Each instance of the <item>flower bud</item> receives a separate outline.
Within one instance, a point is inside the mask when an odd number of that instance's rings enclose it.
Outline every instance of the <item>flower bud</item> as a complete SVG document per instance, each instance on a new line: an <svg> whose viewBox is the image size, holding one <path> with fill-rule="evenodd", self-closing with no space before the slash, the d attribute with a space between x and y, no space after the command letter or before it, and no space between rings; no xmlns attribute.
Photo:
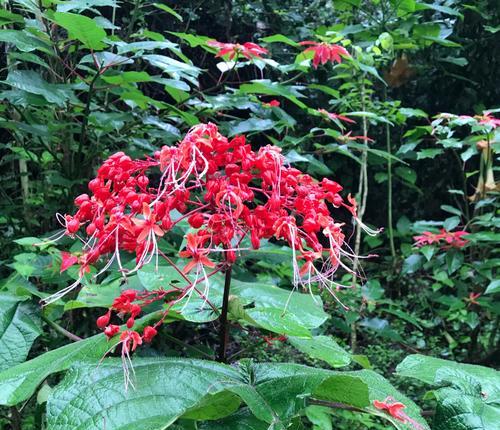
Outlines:
<svg viewBox="0 0 500 430"><path fill-rule="evenodd" d="M129 329L133 327L135 323L135 321L134 317L131 317L127 320L126 325Z"/></svg>
<svg viewBox="0 0 500 430"><path fill-rule="evenodd" d="M107 313L99 317L96 322L97 326L101 329L103 329L109 324L110 318L110 312Z"/></svg>
<svg viewBox="0 0 500 430"><path fill-rule="evenodd" d="M194 228L199 228L203 225L204 221L204 218L202 214L198 212L189 217L188 220L189 224Z"/></svg>

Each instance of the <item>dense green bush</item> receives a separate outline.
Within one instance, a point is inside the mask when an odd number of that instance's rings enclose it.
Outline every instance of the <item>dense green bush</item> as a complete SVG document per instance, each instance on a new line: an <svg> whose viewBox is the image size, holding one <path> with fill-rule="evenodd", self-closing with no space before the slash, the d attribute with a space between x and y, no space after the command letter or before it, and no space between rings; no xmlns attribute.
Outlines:
<svg viewBox="0 0 500 430"><path fill-rule="evenodd" d="M25 429L267 429L387 428L449 430L496 429L500 420L498 361L499 318L498 243L499 186L496 182L499 146L498 86L494 84L499 62L499 11L495 2L352 1L242 1L164 2L99 0L41 1L4 1L0 16L0 42L3 48L0 90L1 211L0 216L0 428ZM145 295L178 289L186 282L197 286L198 274L181 272L192 255L186 255L186 237L199 227L180 206L170 213L176 225L157 240L163 255L123 276L136 262L122 249L108 267L106 258L84 264L85 248L78 240L87 226L69 226L70 219L55 214L74 213L74 197L89 192L88 185L107 158L120 150L134 159L149 159L163 146L175 147L194 126L212 122L228 138L244 135L254 151L276 144L287 163L321 181L324 177L341 183L346 206L349 192L357 199L357 214L330 209L345 233L345 249L354 256L327 281L302 290L296 286L295 246L281 234L262 236L259 250L244 236L235 262L225 249L211 256L217 273L202 280L209 298L198 292L146 304L128 328L152 343L135 348L131 339L97 333L96 320L112 307L112 321L124 331L129 311L120 311L113 301L131 289ZM269 197L262 193L244 203L252 210ZM57 301L51 295L73 284L75 288ZM149 176L153 188L163 183L158 170ZM132 222L140 226L148 216L145 208ZM102 329L111 323L106 313L97 323ZM252 188L264 187L259 179L253 178ZM212 41L242 44L220 47ZM201 174L196 186L207 186ZM290 206L289 214L304 222ZM239 207L229 198L231 211Z"/></svg>

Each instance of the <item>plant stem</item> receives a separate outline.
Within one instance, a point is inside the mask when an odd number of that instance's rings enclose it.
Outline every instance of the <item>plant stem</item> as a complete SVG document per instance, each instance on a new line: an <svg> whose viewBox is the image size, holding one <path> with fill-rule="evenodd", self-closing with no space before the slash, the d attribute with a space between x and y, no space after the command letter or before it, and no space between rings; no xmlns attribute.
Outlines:
<svg viewBox="0 0 500 430"><path fill-rule="evenodd" d="M48 324L50 326L56 331L61 334L67 337L71 340L77 342L83 340L80 337L68 331L56 323L52 321L48 318L42 315L42 320Z"/></svg>
<svg viewBox="0 0 500 430"><path fill-rule="evenodd" d="M223 298L222 309L220 320L219 345L219 350L217 360L222 363L226 363L226 351L228 340L228 323L227 319L228 311L229 300L229 296L231 281L232 266L228 263L225 273L225 278Z"/></svg>
<svg viewBox="0 0 500 430"><path fill-rule="evenodd" d="M387 220L388 226L387 226L390 245L390 249L393 262L395 262L396 254L394 239L393 220L393 192L392 169L392 160L390 156L392 155L391 146L391 135L390 126L387 122L385 129L386 135L386 151L389 155L387 162L387 180L388 178L387 187L388 200L387 205ZM387 99L387 91L384 86L384 92L383 94L385 102Z"/></svg>
<svg viewBox="0 0 500 430"><path fill-rule="evenodd" d="M84 163L83 149L86 138L87 127L90 113L93 94L95 84L100 75L99 71L96 71L96 73L90 82L87 96L87 100L83 114L80 132L78 150L77 155L78 159L77 162L79 163L78 168L80 173L82 170L82 166Z"/></svg>

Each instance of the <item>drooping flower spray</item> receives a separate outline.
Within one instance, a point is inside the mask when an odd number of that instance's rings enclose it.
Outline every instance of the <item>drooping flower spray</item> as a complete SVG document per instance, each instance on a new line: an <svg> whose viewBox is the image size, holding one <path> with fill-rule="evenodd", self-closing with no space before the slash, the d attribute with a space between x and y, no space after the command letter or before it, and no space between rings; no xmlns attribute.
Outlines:
<svg viewBox="0 0 500 430"><path fill-rule="evenodd" d="M160 258L173 266L186 285L166 285L159 290L142 292L126 289L114 301L109 311L98 319L97 324L109 338L119 335L125 359L142 342L151 342L172 306L196 294L209 304L210 277L220 272L226 272L226 287L221 320L227 319L227 304L231 267L242 252L259 248L262 240L272 239L285 242L292 249L294 289L300 286L309 291L312 283L328 290L335 298L339 289L345 288L332 277L339 266L349 271L350 262L354 257L345 245L344 225L332 216L336 209L347 209L356 217L355 201L349 196L347 203L341 196L342 186L328 178L319 181L287 164L278 147L267 145L254 152L242 135L229 139L220 134L216 125L210 123L194 126L177 146L165 146L152 157L133 159L121 152L114 154L105 161L89 184L90 195L83 194L74 199L78 210L72 215L60 216L66 235L81 240L83 247L81 255L64 254L62 270L78 263L80 277L78 281L44 301L51 303L76 287L93 265L99 265L101 274L114 264L125 278L147 264L157 265ZM179 268L161 248L160 239L182 220L187 220L191 228L186 237L186 247L178 254L188 263ZM140 334L133 330L136 318L141 314L144 306L159 301L165 303L162 316L155 324L147 326ZM125 320L127 329L122 330L109 322L113 312ZM124 253L135 253L135 266L127 268L121 263ZM218 359L225 360L223 349Z"/></svg>

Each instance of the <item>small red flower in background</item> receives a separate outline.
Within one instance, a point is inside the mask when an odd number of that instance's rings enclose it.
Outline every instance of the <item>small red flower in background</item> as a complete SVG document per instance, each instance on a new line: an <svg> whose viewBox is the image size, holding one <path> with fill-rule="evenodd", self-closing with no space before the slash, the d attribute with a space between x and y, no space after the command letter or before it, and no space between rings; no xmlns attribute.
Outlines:
<svg viewBox="0 0 500 430"><path fill-rule="evenodd" d="M262 103L262 106L268 108L274 107L278 107L280 106L280 102L277 100L271 100L270 102L266 102Z"/></svg>
<svg viewBox="0 0 500 430"><path fill-rule="evenodd" d="M469 306L472 305L480 305L480 303L476 300L483 294L479 293L470 292L468 299L465 300L468 302L469 302Z"/></svg>
<svg viewBox="0 0 500 430"><path fill-rule="evenodd" d="M434 233L427 231L423 232L422 235L414 236L415 241L414 246L418 247L422 247L428 245L440 245L441 248L444 249L452 247L455 248L461 248L468 244L468 240L462 238L470 233L462 230L453 232L446 231L445 229L441 229L439 233Z"/></svg>
<svg viewBox="0 0 500 430"><path fill-rule="evenodd" d="M227 43L219 42L215 40L207 41L208 46L218 49L216 57L222 57L229 54L229 61L240 55L240 54L249 60L256 58L263 58L260 56L268 54L268 50L256 44L251 42L247 42L243 44L239 44Z"/></svg>
<svg viewBox="0 0 500 430"><path fill-rule="evenodd" d="M300 45L305 46L310 46L303 52L314 52L313 63L313 67L316 68L321 64L323 65L330 61L330 62L335 63L333 62L342 63L342 57L350 57L350 55L346 49L340 45L323 42L304 41L299 43Z"/></svg>
<svg viewBox="0 0 500 430"><path fill-rule="evenodd" d="M417 430L423 430L423 426L422 426L414 420L409 417L403 410L406 406L402 403L394 401L396 400L389 396L384 401L374 400L373 404L376 409L383 411L387 413L392 417L401 422L410 425Z"/></svg>
<svg viewBox="0 0 500 430"><path fill-rule="evenodd" d="M484 112L483 115L478 115L474 117L474 118L479 120L479 124L492 126L491 127L494 129L500 126L500 119L494 117L488 112Z"/></svg>
<svg viewBox="0 0 500 430"><path fill-rule="evenodd" d="M332 113L320 108L319 110L318 108L318 112L332 120L338 120L343 121L349 123L355 123L355 121L343 115Z"/></svg>

